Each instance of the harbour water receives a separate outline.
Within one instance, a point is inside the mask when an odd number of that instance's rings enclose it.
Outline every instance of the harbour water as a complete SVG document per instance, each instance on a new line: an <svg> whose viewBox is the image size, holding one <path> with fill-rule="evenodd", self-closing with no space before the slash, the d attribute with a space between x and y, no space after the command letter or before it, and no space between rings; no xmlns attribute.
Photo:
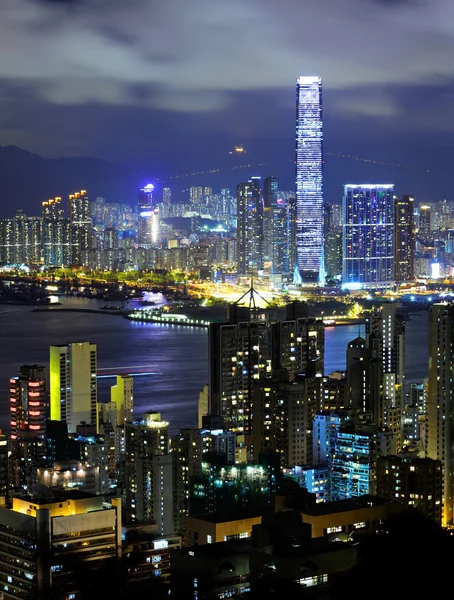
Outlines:
<svg viewBox="0 0 454 600"><path fill-rule="evenodd" d="M90 341L98 346L98 368L104 376L99 379L99 400L108 400L110 387L115 379L106 376L118 370L124 373L131 371L137 374L135 378L135 406L137 415L146 410L159 410L165 419L170 421L172 432L183 426L197 425L197 402L199 391L208 381L208 335L206 329L137 322L106 314L100 315L80 312L34 313L31 306L18 306L0 305L0 427L6 428L8 423L8 378L16 374L18 366L22 364L48 364L49 345L81 341ZM427 374L427 312L413 317L407 324L406 349L406 368L407 382L419 380ZM325 373L345 368L347 343L360 333L364 336L364 326L327 327L325 335ZM96 301L73 298L64 300L64 306L94 308ZM99 301L98 306L106 305L104 301Z"/></svg>

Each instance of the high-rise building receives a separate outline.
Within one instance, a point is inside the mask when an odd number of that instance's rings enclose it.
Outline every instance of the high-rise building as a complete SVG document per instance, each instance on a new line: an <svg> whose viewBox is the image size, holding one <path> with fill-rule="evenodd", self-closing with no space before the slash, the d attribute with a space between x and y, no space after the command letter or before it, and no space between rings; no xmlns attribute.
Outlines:
<svg viewBox="0 0 454 600"><path fill-rule="evenodd" d="M157 245L159 241L160 231L159 214L159 210L154 198L154 185L150 183L140 190L138 201L138 230L137 239L139 248L149 249Z"/></svg>
<svg viewBox="0 0 454 600"><path fill-rule="evenodd" d="M344 219L343 232L343 284L374 284L378 285L392 282L394 278L394 201L392 184L347 184L344 189L343 208Z"/></svg>
<svg viewBox="0 0 454 600"><path fill-rule="evenodd" d="M133 378L127 375L117 375L115 385L111 387L111 403L115 404L117 425L120 425L133 419Z"/></svg>
<svg viewBox="0 0 454 600"><path fill-rule="evenodd" d="M82 592L84 577L96 577L96 571L110 560L120 561L122 552L121 499L117 498L106 499L102 496L91 496L82 492L56 493L50 491L44 495L34 494L27 497L12 497L12 508L0 508L0 579L1 593L5 600L24 600L28 599L47 600L51 598L73 599L85 597Z"/></svg>
<svg viewBox="0 0 454 600"><path fill-rule="evenodd" d="M431 306L429 310L429 369L427 406L426 457L441 461L443 468L443 477L442 524L452 523L453 515L453 467L454 457L452 448L454 419L452 408L454 401L454 388L452 372L454 361L454 304L439 303Z"/></svg>
<svg viewBox="0 0 454 600"><path fill-rule="evenodd" d="M322 109L322 81L320 77L298 77L296 88L297 97L296 130L296 186L297 228L296 235L298 268L303 281L318 283L323 282L324 276L323 253L323 132Z"/></svg>
<svg viewBox="0 0 454 600"><path fill-rule="evenodd" d="M162 203L167 207L171 205L171 188L167 187L166 187L162 189Z"/></svg>
<svg viewBox="0 0 454 600"><path fill-rule="evenodd" d="M273 207L277 206L279 188L278 177L270 176L265 178L263 184L263 252L265 261L268 262L272 260L272 243L273 221L272 215Z"/></svg>
<svg viewBox="0 0 454 600"><path fill-rule="evenodd" d="M366 320L366 346L372 352L372 358L380 360L383 377L381 405L376 416L376 425L387 427L397 435L400 443L403 416L404 400L403 396L405 380L404 376L405 364L405 321L397 312L396 303L389 302L382 305L379 309L375 308Z"/></svg>
<svg viewBox="0 0 454 600"><path fill-rule="evenodd" d="M30 432L36 436L40 436L44 438L46 421L48 417L48 403L46 379L46 371L45 367L36 365L24 365L19 368L18 376L10 378L10 410L11 418L10 422L11 430L11 439L16 440L25 431Z"/></svg>
<svg viewBox="0 0 454 600"><path fill-rule="evenodd" d="M404 195L400 198L396 197L394 201L395 217L394 215L395 237L395 279L397 282L410 281L414 280L414 263L415 241L414 212L414 198L409 195Z"/></svg>
<svg viewBox="0 0 454 600"><path fill-rule="evenodd" d="M45 265L60 266L65 266L71 264L71 229L70 220L64 217L64 211L61 197L42 202L42 235L43 261Z"/></svg>
<svg viewBox="0 0 454 600"><path fill-rule="evenodd" d="M331 278L342 276L342 254L343 250L342 235L342 231L338 229L332 228L325 236L325 250L324 254L326 275Z"/></svg>
<svg viewBox="0 0 454 600"><path fill-rule="evenodd" d="M260 178L254 177L247 182L238 184L237 189L237 251L238 273L242 275L250 276L263 268L263 205L261 197L261 193Z"/></svg>
<svg viewBox="0 0 454 600"><path fill-rule="evenodd" d="M395 456L386 456L377 458L377 495L381 498L398 501L406 506L417 510L426 516L441 524L442 510L442 465L440 461L423 458L409 454L403 454Z"/></svg>
<svg viewBox="0 0 454 600"><path fill-rule="evenodd" d="M191 207L195 210L199 210L203 202L203 196L204 188L201 186L191 186L189 190L189 196Z"/></svg>
<svg viewBox="0 0 454 600"><path fill-rule="evenodd" d="M418 236L421 240L426 241L430 241L431 237L432 226L433 218L433 213L430 206L426 205L422 205L419 209L419 219Z"/></svg>
<svg viewBox="0 0 454 600"><path fill-rule="evenodd" d="M366 340L359 336L347 344L347 358L346 362L347 370L347 384L350 406L353 410L370 414L373 421L378 423L382 413L381 406L383 391L383 370L381 360L373 357L372 350L366 346Z"/></svg>
<svg viewBox="0 0 454 600"><path fill-rule="evenodd" d="M324 339L323 321L308 317L307 305L300 303L293 303L287 306L285 319L276 322L272 322L273 314L269 311L250 311L236 306L230 313L228 322L211 324L210 329L209 353L210 367L210 413L220 415L224 420L226 426L237 434L237 443L244 453L252 446L252 406L253 384L259 380L271 378L273 369L284 369L288 372L290 381L294 380L298 374L307 377L321 377L323 373ZM247 456L241 453L241 460L246 460Z"/></svg>
<svg viewBox="0 0 454 600"><path fill-rule="evenodd" d="M50 346L50 412L52 420L63 421L67 423L69 433L75 433L79 424L83 423L98 427L97 386L97 366L96 345L86 342L76 342L63 346Z"/></svg>
<svg viewBox="0 0 454 600"><path fill-rule="evenodd" d="M2 219L0 221L0 264L16 265L23 264L38 264L41 260L41 219L36 217L27 217L23 212L19 210L15 217Z"/></svg>
<svg viewBox="0 0 454 600"><path fill-rule="evenodd" d="M69 216L71 227L71 250L72 252L71 263L75 265L90 265L90 252L92 249L92 216L91 201L85 190L69 195Z"/></svg>
<svg viewBox="0 0 454 600"><path fill-rule="evenodd" d="M352 423L348 423L339 427L334 442L334 453L331 458L331 484L330 496L332 501L348 499L354 497L374 494L375 488L377 448L376 447L376 428L365 426L358 426Z"/></svg>
<svg viewBox="0 0 454 600"><path fill-rule="evenodd" d="M202 473L203 440L200 429L188 429L180 429L180 433L172 437L173 482L173 498L174 520L175 532L181 532L185 530L186 518L189 514L189 503L191 484L191 478Z"/></svg>
<svg viewBox="0 0 454 600"><path fill-rule="evenodd" d="M291 273L291 264L289 256L289 238L290 234L289 211L289 206L282 199L278 199L276 204L271 209L271 220L272 224L271 235L271 271L273 275L281 275Z"/></svg>
<svg viewBox="0 0 454 600"><path fill-rule="evenodd" d="M169 453L168 427L169 423L161 419L161 413L147 412L142 420L124 425L125 439L125 454L120 460L120 476L125 498L124 508L125 520L129 523L157 523L160 534L173 533L172 486L172 459Z"/></svg>

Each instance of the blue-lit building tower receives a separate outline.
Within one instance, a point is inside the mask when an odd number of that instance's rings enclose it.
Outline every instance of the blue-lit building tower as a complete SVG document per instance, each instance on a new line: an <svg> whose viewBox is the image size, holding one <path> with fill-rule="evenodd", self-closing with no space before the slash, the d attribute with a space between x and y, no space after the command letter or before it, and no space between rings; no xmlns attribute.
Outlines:
<svg viewBox="0 0 454 600"><path fill-rule="evenodd" d="M383 285L394 281L394 188L393 184L349 184L344 187L343 208L343 286L351 284Z"/></svg>
<svg viewBox="0 0 454 600"><path fill-rule="evenodd" d="M297 225L296 230L297 262L302 281L308 283L320 283L321 270L323 280L323 217L324 213L323 202L323 132L322 109L322 81L319 76L297 77L296 144L296 183Z"/></svg>
<svg viewBox="0 0 454 600"><path fill-rule="evenodd" d="M148 249L158 244L159 239L159 211L154 196L155 185L150 183L139 191L138 203L137 207L138 213L138 231L137 240L139 248Z"/></svg>
<svg viewBox="0 0 454 600"><path fill-rule="evenodd" d="M372 427L356 428L354 424L347 424L340 427L336 434L333 453L330 462L330 497L331 501L349 499L349 498L372 494L375 492L376 447L375 431Z"/></svg>

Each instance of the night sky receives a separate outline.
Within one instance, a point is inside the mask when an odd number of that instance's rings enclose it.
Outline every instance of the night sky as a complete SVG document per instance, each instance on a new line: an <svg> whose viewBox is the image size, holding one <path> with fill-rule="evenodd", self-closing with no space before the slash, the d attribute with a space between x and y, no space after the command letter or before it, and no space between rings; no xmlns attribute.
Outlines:
<svg viewBox="0 0 454 600"><path fill-rule="evenodd" d="M454 117L454 0L0 0L0 146L13 144L48 157L91 155L151 171L164 178L193 170L223 168L223 174L178 180L176 188L194 184L231 185L253 174L276 174L282 178L282 188L293 189L293 165L296 75L322 75L324 94L326 200L340 202L343 184L367 179L397 183L397 193L413 193L421 202L453 197ZM244 144L247 161L254 165L266 160L267 166L228 172L236 159L228 155L234 144ZM332 154L343 154L412 167L393 167L343 158Z"/></svg>

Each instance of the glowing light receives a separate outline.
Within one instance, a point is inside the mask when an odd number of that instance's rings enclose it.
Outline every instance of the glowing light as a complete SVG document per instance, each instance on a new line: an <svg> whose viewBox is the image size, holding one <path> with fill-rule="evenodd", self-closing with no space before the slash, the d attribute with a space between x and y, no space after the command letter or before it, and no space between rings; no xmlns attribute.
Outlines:
<svg viewBox="0 0 454 600"><path fill-rule="evenodd" d="M392 189L394 186L394 184L372 184L369 183L365 184L346 184L345 187L348 188L356 188L385 189Z"/></svg>
<svg viewBox="0 0 454 600"><path fill-rule="evenodd" d="M149 183L142 189L142 191L146 191L148 192L154 190L155 186L153 185L155 184Z"/></svg>
<svg viewBox="0 0 454 600"><path fill-rule="evenodd" d="M363 289L363 285L362 283L354 282L350 282L348 283L342 284L341 288L344 290L350 290L354 291Z"/></svg>

